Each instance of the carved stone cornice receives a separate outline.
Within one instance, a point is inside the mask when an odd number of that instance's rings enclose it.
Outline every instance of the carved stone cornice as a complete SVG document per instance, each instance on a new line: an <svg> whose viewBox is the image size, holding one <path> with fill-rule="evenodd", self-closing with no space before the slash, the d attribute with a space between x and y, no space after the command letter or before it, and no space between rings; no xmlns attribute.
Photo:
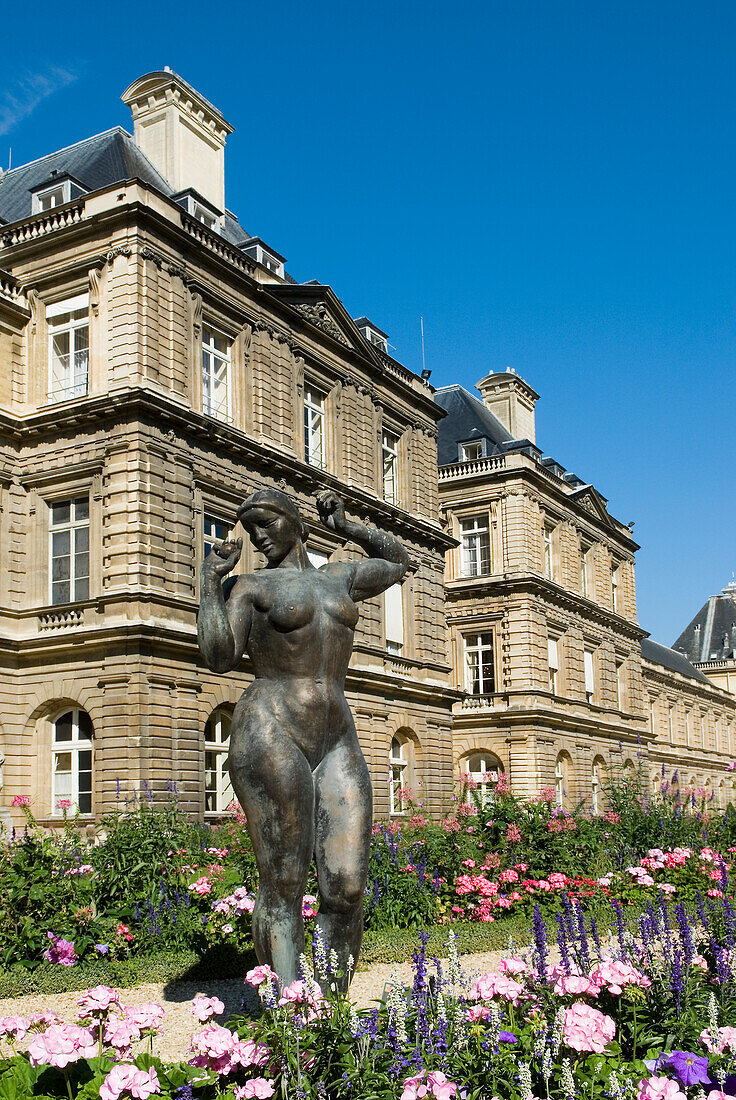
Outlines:
<svg viewBox="0 0 736 1100"><path fill-rule="evenodd" d="M351 346L336 323L323 303L291 303L291 307L313 325L347 348Z"/></svg>

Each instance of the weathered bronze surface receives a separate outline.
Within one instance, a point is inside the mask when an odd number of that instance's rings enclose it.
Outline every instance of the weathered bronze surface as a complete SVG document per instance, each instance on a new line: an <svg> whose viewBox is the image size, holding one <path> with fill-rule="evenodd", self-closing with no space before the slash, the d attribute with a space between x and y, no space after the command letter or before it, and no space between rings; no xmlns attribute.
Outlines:
<svg viewBox="0 0 736 1100"><path fill-rule="evenodd" d="M331 491L317 496L318 511L325 525L362 548L370 557L358 561L328 563L317 570L308 559L305 544L308 530L291 498L276 489L253 492L237 513L253 544L268 559L265 570L224 580L241 557L242 538L215 546L203 563L198 629L200 649L209 668L221 674L237 667L244 653L250 656L255 678L234 709L228 763L233 786L245 814L259 869L260 886L253 915L254 942L259 960L270 965L284 983L296 979L304 943L302 900L312 857L316 863L320 897L318 921L327 951L336 951L346 989L352 977L362 940L363 893L366 885L372 815L371 781L343 689L361 600L375 596L403 579L409 563L405 548L392 536L347 519L341 498Z"/></svg>

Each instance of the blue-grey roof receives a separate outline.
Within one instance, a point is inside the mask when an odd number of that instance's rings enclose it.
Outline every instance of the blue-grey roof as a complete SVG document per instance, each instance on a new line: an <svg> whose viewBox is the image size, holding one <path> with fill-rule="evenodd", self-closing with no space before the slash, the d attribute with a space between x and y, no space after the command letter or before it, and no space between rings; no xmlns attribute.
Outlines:
<svg viewBox="0 0 736 1100"><path fill-rule="evenodd" d="M503 425L480 400L475 397L460 385L452 385L436 389L435 400L448 414L439 424L438 453L438 465L447 465L458 461L458 444L474 439L484 439L488 441L487 454L497 453L500 449L499 444L510 442L513 438Z"/></svg>
<svg viewBox="0 0 736 1100"><path fill-rule="evenodd" d="M32 215L32 191L47 183L52 184L52 171L60 178L71 176L89 191L96 191L134 178L156 189L170 199L174 194L173 188L136 144L132 136L119 126L4 173L0 178L0 221L8 223L22 220ZM224 215L222 234L229 243L239 246L250 237L234 215L227 210Z"/></svg>
<svg viewBox="0 0 736 1100"><path fill-rule="evenodd" d="M736 586L732 582L719 595L711 596L688 626L680 635L674 644L676 648L685 652L690 660L701 662L736 658Z"/></svg>
<svg viewBox="0 0 736 1100"><path fill-rule="evenodd" d="M684 654L654 641L650 638L644 638L641 642L642 657L646 660L660 665L671 671L677 672L684 676L712 686L712 682L698 669L693 666Z"/></svg>

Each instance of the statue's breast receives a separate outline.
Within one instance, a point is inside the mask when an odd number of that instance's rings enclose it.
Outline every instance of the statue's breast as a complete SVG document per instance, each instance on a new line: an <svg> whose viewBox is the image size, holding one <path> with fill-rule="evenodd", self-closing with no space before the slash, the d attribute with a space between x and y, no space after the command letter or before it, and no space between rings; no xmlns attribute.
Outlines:
<svg viewBox="0 0 736 1100"><path fill-rule="evenodd" d="M327 616L352 629L356 624L359 616L358 609L341 584L336 583L326 572L312 570L293 576L269 577L269 582L254 595L253 604L256 611L266 615L273 627L280 632L290 632L306 626L316 618Z"/></svg>

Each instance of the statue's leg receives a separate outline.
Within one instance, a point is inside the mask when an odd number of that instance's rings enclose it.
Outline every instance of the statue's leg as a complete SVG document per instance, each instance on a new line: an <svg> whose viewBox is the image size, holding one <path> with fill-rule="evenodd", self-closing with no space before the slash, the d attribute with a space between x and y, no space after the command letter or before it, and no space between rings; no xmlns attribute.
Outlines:
<svg viewBox="0 0 736 1100"><path fill-rule="evenodd" d="M363 933L363 896L367 880L372 816L372 793L369 773L354 731L343 738L325 757L315 772L315 853L321 902L317 921L327 950L336 952L343 975L339 983L340 989L347 990L357 962Z"/></svg>
<svg viewBox="0 0 736 1100"><path fill-rule="evenodd" d="M285 984L299 977L299 960L305 946L302 905L313 848L314 785L310 766L304 755L287 734L265 723L258 729L251 721L244 737L231 736L230 771L233 787L246 816L259 872L259 889L253 914L253 938L259 962L269 964Z"/></svg>

